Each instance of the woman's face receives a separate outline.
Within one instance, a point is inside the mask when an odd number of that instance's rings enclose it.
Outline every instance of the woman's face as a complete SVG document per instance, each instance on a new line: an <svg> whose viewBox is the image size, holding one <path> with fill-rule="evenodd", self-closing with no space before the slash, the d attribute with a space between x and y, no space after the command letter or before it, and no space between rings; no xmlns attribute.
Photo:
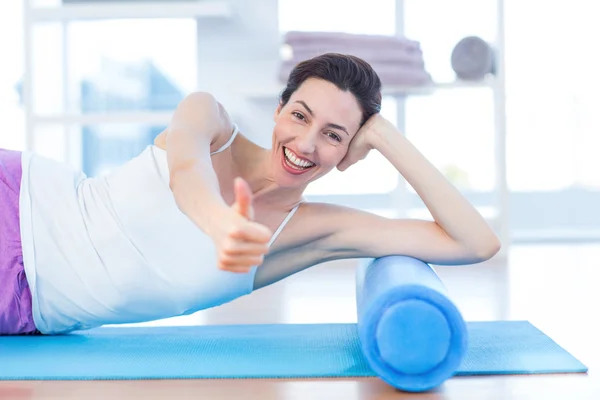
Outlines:
<svg viewBox="0 0 600 400"><path fill-rule="evenodd" d="M277 108L274 118L275 124L272 147L272 169L275 181L282 187L293 187L304 186L326 174L337 166L346 154L349 144L360 127L362 112L358 102L352 93L343 91L331 83L323 80L311 78L305 81L291 96L287 104Z"/></svg>

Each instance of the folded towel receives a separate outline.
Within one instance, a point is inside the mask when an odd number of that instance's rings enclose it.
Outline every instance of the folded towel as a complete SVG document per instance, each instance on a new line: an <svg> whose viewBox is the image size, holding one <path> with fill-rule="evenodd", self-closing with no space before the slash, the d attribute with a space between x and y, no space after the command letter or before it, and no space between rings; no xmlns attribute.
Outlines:
<svg viewBox="0 0 600 400"><path fill-rule="evenodd" d="M420 86L429 84L432 82L432 78L430 74L422 68L413 68L400 65L380 64L371 65L377 73L383 85L414 86Z"/></svg>
<svg viewBox="0 0 600 400"><path fill-rule="evenodd" d="M424 63L423 55L421 50L415 50L407 51L400 48L391 48L384 45L378 44L368 47L363 47L357 46L351 42L332 45L314 45L293 45L295 46L286 45L286 53L289 54L286 60L296 63L326 53L332 53L351 54L364 60L370 63L394 63L424 68Z"/></svg>
<svg viewBox="0 0 600 400"><path fill-rule="evenodd" d="M402 36L382 35L353 34L341 32L324 32L312 31L308 32L296 31L289 31L284 34L283 38L283 42L293 46L302 45L325 46L338 45L342 43L351 43L355 46L360 47L360 46L367 47L378 45L396 47L406 50L420 50L420 43Z"/></svg>
<svg viewBox="0 0 600 400"><path fill-rule="evenodd" d="M431 83L432 79L430 74L423 68L409 66L391 63L371 63L371 65L378 75L383 85L416 86L425 85ZM297 63L289 62L282 62L280 65L279 74L278 78L281 83L286 83L289 75Z"/></svg>
<svg viewBox="0 0 600 400"><path fill-rule="evenodd" d="M378 74L383 85L395 85L418 86L431 83L431 77L426 70L420 43L402 36L354 34L339 32L313 32L290 31L283 36L282 56L283 60L281 64L278 77L279 81L285 83L291 71L300 62L327 53L337 53L353 55L362 59L369 63Z"/></svg>

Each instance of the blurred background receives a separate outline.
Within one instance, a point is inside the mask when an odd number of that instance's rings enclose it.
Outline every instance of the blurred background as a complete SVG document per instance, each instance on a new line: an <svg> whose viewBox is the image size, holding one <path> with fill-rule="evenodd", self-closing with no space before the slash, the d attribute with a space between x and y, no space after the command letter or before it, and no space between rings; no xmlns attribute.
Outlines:
<svg viewBox="0 0 600 400"><path fill-rule="evenodd" d="M600 301L595 278L600 257L600 156L600 96L600 60L592 50L600 33L595 2L587 0L554 1L530 0L115 0L0 0L0 147L33 151L72 164L91 176L102 175L140 153L169 122L175 106L189 93L198 90L212 92L225 106L244 134L264 147L270 146L274 112L289 68L304 57L331 49L364 56L384 78L384 112L485 216L503 241L502 252L489 262L471 266L436 268L467 320L528 319L588 365L600 365L599 328L588 310ZM345 261L309 270L226 305L187 316L154 322L160 324L272 322L305 323L348 322L356 321L354 262ZM306 198L354 206L386 216L432 218L416 194L380 154L375 153L343 174L335 171L310 187Z"/></svg>
<svg viewBox="0 0 600 400"><path fill-rule="evenodd" d="M567 8L564 2L472 0L380 0L351 2L342 0L180 0L176 1L14 0L0 2L0 53L3 61L0 76L0 147L35 151L82 168L89 175L103 174L139 153L167 124L174 108L185 95L197 89L213 93L227 108L244 133L265 147L270 145L273 112L282 89L285 66L304 54L286 39L290 31L307 39L314 33L346 33L359 40L393 35L417 43L426 79L416 79L414 74L399 75L385 86L384 112L413 142L477 206L503 238L503 243L591 241L600 238L600 213L594 211L600 201L600 160L595 153L599 147L600 99L597 95L599 60L590 50L600 30L594 18L594 2L572 0ZM311 186L308 198L346 204L386 215L430 217L415 193L379 154L371 154L366 161L341 174L336 172ZM352 53L353 39L340 41L342 48ZM373 45L373 53L381 57L387 49ZM388 62L386 72L396 67Z"/></svg>

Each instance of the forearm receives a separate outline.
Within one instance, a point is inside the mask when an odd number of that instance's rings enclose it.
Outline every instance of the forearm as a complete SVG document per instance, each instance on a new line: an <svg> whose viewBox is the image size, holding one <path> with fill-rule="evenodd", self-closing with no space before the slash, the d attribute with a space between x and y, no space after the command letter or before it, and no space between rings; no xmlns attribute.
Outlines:
<svg viewBox="0 0 600 400"><path fill-rule="evenodd" d="M415 190L427 207L436 222L448 236L470 251L479 254L484 254L497 251L499 245L498 238L482 216L430 161L425 158L412 143L399 132L393 132L392 134L378 135L372 135L372 144L398 171Z"/></svg>

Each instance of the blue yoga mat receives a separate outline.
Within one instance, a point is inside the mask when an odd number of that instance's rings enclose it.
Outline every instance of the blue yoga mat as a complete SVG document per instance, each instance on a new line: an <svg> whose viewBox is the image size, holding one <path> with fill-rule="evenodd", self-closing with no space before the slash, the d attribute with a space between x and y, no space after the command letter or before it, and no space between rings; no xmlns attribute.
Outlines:
<svg viewBox="0 0 600 400"><path fill-rule="evenodd" d="M567 372L587 372L586 367L528 322L465 322L436 273L428 264L409 257L391 256L366 261L357 270L356 283L357 324L200 326L196 327L103 328L61 336L0 337L0 379L140 379L349 377L376 376L398 389L417 392L434 388L455 375L512 374Z"/></svg>
<svg viewBox="0 0 600 400"><path fill-rule="evenodd" d="M379 377L369 365L363 354L356 324L282 324L278 325L238 325L185 327L103 328L60 336L14 336L0 337L0 380L93 380L235 378ZM466 355L455 374L461 375L556 373L561 372L586 372L587 368L534 326L524 321L505 321L501 322L467 322L470 344Z"/></svg>

